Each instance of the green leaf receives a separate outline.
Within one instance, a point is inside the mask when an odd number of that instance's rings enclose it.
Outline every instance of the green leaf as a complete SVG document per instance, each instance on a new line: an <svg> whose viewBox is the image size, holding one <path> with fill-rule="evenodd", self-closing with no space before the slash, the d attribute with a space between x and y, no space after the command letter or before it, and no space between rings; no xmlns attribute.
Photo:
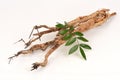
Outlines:
<svg viewBox="0 0 120 80"><path fill-rule="evenodd" d="M69 54L71 54L75 52L78 48L78 45L73 46L69 51Z"/></svg>
<svg viewBox="0 0 120 80"><path fill-rule="evenodd" d="M64 29L66 30L60 30L59 34L60 33L62 35L66 34L68 31L69 30Z"/></svg>
<svg viewBox="0 0 120 80"><path fill-rule="evenodd" d="M67 40L71 38L72 36L72 34L67 34L62 38L65 40Z"/></svg>
<svg viewBox="0 0 120 80"><path fill-rule="evenodd" d="M92 49L89 45L85 44L80 44L80 46L86 49Z"/></svg>
<svg viewBox="0 0 120 80"><path fill-rule="evenodd" d="M89 41L85 38L83 37L78 37L76 38L82 41L87 42Z"/></svg>
<svg viewBox="0 0 120 80"><path fill-rule="evenodd" d="M58 28L65 28L65 25L61 24L62 23L57 23L56 26Z"/></svg>
<svg viewBox="0 0 120 80"><path fill-rule="evenodd" d="M83 37L83 33L79 32L74 32L74 34L81 37L82 35Z"/></svg>
<svg viewBox="0 0 120 80"><path fill-rule="evenodd" d="M71 25L69 30L70 32L74 31L74 27L72 26Z"/></svg>
<svg viewBox="0 0 120 80"><path fill-rule="evenodd" d="M76 41L76 38L72 38L66 42L65 46L68 46L72 44Z"/></svg>
<svg viewBox="0 0 120 80"><path fill-rule="evenodd" d="M84 51L80 46L80 49L79 49L82 56L86 61L87 59Z"/></svg>

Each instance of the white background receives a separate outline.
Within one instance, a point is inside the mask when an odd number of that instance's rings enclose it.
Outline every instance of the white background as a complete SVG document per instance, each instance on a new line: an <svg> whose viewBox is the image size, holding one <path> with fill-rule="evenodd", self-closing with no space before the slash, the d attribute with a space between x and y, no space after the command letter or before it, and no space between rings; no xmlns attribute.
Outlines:
<svg viewBox="0 0 120 80"><path fill-rule="evenodd" d="M0 80L120 80L120 14L120 1L118 0L0 0ZM49 59L49 62L45 68L38 68L37 70L31 71L30 70L32 65L31 64L37 61L42 61L45 53L48 52L37 51L33 53L35 54L26 55L22 55L14 59L11 63L12 64L8 64L8 57L11 56L19 51L19 50L24 49L24 45L22 42L15 44L13 43L22 38L26 39L27 41L30 32L34 25L47 24L45 25L53 26L58 22L69 21L79 16L86 15L91 13L102 8L107 8L111 9L111 12L117 11L117 15L108 20L106 23L101 26L97 28L95 28L84 33L85 37L89 39L89 43L92 47L92 50L86 52L87 57L87 61L83 60L78 53L69 56L67 55L68 51L68 48L63 45L52 54ZM42 36L42 41L46 41L51 39L54 38L54 32L53 34L47 35L45 35L49 37ZM36 43L40 43L39 41Z"/></svg>

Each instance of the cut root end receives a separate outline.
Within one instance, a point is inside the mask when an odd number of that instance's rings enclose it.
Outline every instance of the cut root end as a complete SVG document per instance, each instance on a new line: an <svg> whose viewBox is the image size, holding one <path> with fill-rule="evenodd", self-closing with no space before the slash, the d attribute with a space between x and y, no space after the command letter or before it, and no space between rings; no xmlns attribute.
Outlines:
<svg viewBox="0 0 120 80"><path fill-rule="evenodd" d="M41 67L39 66L44 67L47 65L47 60L44 60L44 62L40 63L37 62L32 64L33 65L31 71L32 71L36 69L38 69L38 67Z"/></svg>
<svg viewBox="0 0 120 80"><path fill-rule="evenodd" d="M33 63L32 66L33 64L31 71L32 71L38 68L40 65L39 63Z"/></svg>

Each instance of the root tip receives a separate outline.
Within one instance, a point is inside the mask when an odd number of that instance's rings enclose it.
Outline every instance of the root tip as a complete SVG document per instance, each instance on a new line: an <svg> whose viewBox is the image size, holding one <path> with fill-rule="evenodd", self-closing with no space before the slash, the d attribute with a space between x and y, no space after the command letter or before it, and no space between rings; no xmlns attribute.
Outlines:
<svg viewBox="0 0 120 80"><path fill-rule="evenodd" d="M112 16L117 14L118 13L114 12L111 14Z"/></svg>
<svg viewBox="0 0 120 80"><path fill-rule="evenodd" d="M32 71L38 68L39 67L39 63L33 63L32 66L33 64L31 71Z"/></svg>
<svg viewBox="0 0 120 80"><path fill-rule="evenodd" d="M12 59L16 56L12 56L7 59L9 59L8 64L10 64Z"/></svg>

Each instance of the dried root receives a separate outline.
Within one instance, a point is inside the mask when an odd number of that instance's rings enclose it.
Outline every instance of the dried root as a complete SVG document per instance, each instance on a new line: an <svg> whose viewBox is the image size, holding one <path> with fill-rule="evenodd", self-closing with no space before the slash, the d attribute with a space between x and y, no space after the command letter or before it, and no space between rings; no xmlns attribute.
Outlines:
<svg viewBox="0 0 120 80"><path fill-rule="evenodd" d="M49 27L45 25L39 25L41 26L37 26L33 27L33 28L30 34L29 38L30 38L32 34L36 37L31 39L26 43L23 39L19 40L24 42L26 46L25 48L29 47L30 46L32 42L34 42L39 39L40 39L42 35L47 34L49 33L58 31L58 33L55 38L54 40L46 42L42 44L38 44L34 45L30 48L26 50L22 50L18 52L18 53L11 57L9 57L10 61L9 62L15 57L19 56L21 54L30 54L34 52L32 51L38 50L40 49L44 51L45 50L50 46L53 46L47 53L45 56L45 58L43 62L37 62L33 63L32 69L31 70L37 69L39 66L44 67L45 67L48 62L48 59L49 57L52 53L54 51L58 48L60 48L58 47L66 42L62 39L62 35L59 34L60 29L59 29L55 27ZM105 22L108 21L106 20L117 13L113 12L115 13L109 13L109 9L101 9L103 10L99 10L89 15L85 16L79 17L69 22L68 23L69 26L73 26L74 27L74 31L72 32L83 32L95 27L99 26ZM39 32L38 28L39 30L40 28L44 28L48 29L48 30L40 32ZM35 28L37 31L38 32L34 34L33 34L33 30L34 31Z"/></svg>
<svg viewBox="0 0 120 80"><path fill-rule="evenodd" d="M39 62L33 63L33 66L31 70L37 69L39 66L44 67L45 67L48 62L48 58L52 53L54 51L62 44L57 44L51 48L45 56L45 58L43 62Z"/></svg>
<svg viewBox="0 0 120 80"><path fill-rule="evenodd" d="M13 58L18 56L22 54L29 54L36 50L42 49L40 50L45 51L49 46L54 44L54 40L53 40L51 41L50 41L40 44L33 45L32 47L26 50L22 50L20 51L16 54L15 55L8 58L9 60L9 64L10 62Z"/></svg>

